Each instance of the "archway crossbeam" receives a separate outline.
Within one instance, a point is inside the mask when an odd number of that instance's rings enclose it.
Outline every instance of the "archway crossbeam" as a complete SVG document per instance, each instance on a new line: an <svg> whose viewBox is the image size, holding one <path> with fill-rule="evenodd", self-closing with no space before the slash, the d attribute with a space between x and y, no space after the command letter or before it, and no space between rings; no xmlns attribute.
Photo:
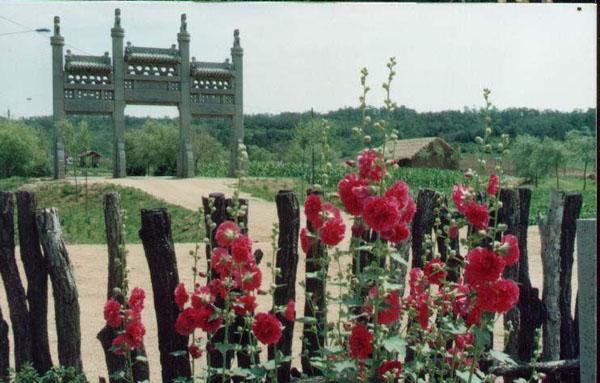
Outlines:
<svg viewBox="0 0 600 383"><path fill-rule="evenodd" d="M179 110L180 136L178 145L177 172L178 177L194 177L194 164L190 133L192 117L225 117L231 120L233 128L231 141L230 174L234 174L237 167L237 145L243 138L243 55L238 30L234 30L234 43L231 49L231 63L228 58L223 62L201 62L190 56L190 36L188 32L186 14L181 15L180 31L177 35L178 44L173 44L170 48L138 47L129 42L123 47L124 31L121 25L120 9L116 9L114 25L111 30L112 42L112 58L107 51L102 55L74 55L69 50L63 55L64 39L60 33L60 19L56 16L54 20L54 33L50 40L53 50L53 114L55 122L54 141L54 178L65 178L64 147L60 122L69 114L103 114L112 116L114 126L113 157L113 177L126 177L124 130L124 110L126 105L166 105L177 106Z"/></svg>

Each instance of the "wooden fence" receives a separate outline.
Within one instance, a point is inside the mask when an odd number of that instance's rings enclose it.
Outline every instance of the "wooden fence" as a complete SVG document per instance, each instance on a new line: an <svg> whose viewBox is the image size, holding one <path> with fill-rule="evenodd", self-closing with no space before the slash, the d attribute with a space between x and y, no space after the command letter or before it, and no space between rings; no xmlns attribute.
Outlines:
<svg viewBox="0 0 600 383"><path fill-rule="evenodd" d="M577 220L583 203L581 195L558 192L551 195L548 213L539 219L544 277L542 295L531 283L528 267L527 236L531 190L522 188L517 190L502 190L500 196L503 203L497 219L507 225L507 232L518 236L521 255L520 263L506 269L505 276L520 284L520 301L504 318L512 322L513 331L506 342L504 351L519 363L513 366L499 366L484 362L484 367L508 381L529 375L533 369L548 373L551 382L595 382L596 245L596 220ZM53 365L47 334L48 277L52 284L58 343L58 364L82 370L79 302L73 268L63 239L57 210L53 208L38 209L34 192L16 192L18 236L27 285L26 292L18 270L15 255L15 195L7 192L0 193L0 269L6 292L13 335L15 368L19 368L29 360L37 371L43 372ZM191 372L188 354L175 351L185 350L189 339L176 333L173 325L179 312L172 295L179 278L168 210L162 209L142 210L139 234L149 266L157 324L162 380L167 383L177 376L189 377ZM289 190L281 190L276 198L279 227L278 249L274 263L282 272L276 278L272 305L282 305L295 298L296 276L299 265L298 240L300 225L300 207L295 194ZM324 340L320 329L325 328L325 279L318 276L327 273L327 264L320 262L324 248L319 243L306 255L305 314L316 318L316 324L303 325L303 355L315 355ZM422 245L434 229L434 210L443 207L443 199L435 190L419 190L411 240L400 245L398 250L407 262L412 257L411 267L421 267L426 260ZM125 263L124 239L120 233L120 202L118 193L110 193L103 197L109 261L107 297L114 296L114 289L121 285ZM230 217L228 211L233 202L220 193L214 193L203 199L207 231ZM104 350L109 374L122 370L125 362L122 356L115 355L109 349L115 332L106 326L97 334ZM0 311L0 379L6 379L9 365L8 325ZM239 366L249 366L250 356L243 352L227 353L224 360L216 349L209 357L211 367L230 367L235 357ZM573 314L571 310L571 281L576 236L577 237L579 285L583 287L578 294L579 305ZM285 355L291 355L293 324L278 315L285 327L278 349ZM278 382L295 381L298 374L288 361L277 367ZM535 331L543 328L542 362L530 363L535 347ZM149 379L148 364L140 357L134 368L136 382ZM322 381L307 357L302 357L302 371L310 377L305 382ZM229 334L229 342L246 344L249 336L243 334ZM404 283L409 268L395 261L400 282ZM224 334L219 330L211 337L213 342L222 342ZM360 256L362 266L369 258L370 254L364 251ZM439 242L442 258L446 257L444 242ZM458 241L452 241L451 247L460 253ZM373 234L366 231L361 238L368 241ZM258 249L256 257L259 262L263 255ZM145 356L143 347L135 356ZM267 358L273 358L273 350L269 349ZM448 276L456 281L457 274ZM110 382L122 382L111 377ZM357 273L361 265L354 265ZM205 255L210 258L208 247Z"/></svg>

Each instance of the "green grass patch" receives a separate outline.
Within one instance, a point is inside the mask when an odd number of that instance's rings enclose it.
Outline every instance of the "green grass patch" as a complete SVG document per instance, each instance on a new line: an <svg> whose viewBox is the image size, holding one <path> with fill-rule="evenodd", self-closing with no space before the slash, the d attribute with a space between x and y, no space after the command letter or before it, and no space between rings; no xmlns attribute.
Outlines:
<svg viewBox="0 0 600 383"><path fill-rule="evenodd" d="M30 183L34 181L33 178L13 176L15 177L4 178L0 179L0 191L12 191L16 190L26 184Z"/></svg>
<svg viewBox="0 0 600 383"><path fill-rule="evenodd" d="M78 198L73 183L58 181L33 184L31 189L36 192L39 207L57 207L65 241L69 243L90 244L106 243L106 239L103 206L103 195L108 192L119 192L121 197L121 205L125 212L125 230L127 243L140 243L138 232L141 224L140 209L166 207L171 215L171 227L174 242L195 242L199 235L199 229L203 234L203 228L198 228L199 213L175 205L169 204L138 189L130 187L124 187L111 184L88 184L87 203L86 205L85 186L81 182L78 186Z"/></svg>

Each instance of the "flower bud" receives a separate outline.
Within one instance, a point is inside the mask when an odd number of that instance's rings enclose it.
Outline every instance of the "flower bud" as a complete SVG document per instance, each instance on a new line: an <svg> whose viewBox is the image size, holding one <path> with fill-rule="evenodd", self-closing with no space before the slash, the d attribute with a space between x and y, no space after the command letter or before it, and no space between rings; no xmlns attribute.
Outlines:
<svg viewBox="0 0 600 383"><path fill-rule="evenodd" d="M366 144L370 144L371 142L371 136L367 135L365 137L364 135L363 142Z"/></svg>

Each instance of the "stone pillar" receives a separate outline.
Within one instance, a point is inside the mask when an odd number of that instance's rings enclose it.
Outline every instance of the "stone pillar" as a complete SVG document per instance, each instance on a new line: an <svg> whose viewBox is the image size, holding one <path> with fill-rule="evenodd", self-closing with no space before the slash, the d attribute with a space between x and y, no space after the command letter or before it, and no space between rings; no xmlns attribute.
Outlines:
<svg viewBox="0 0 600 383"><path fill-rule="evenodd" d="M112 157L113 167L113 178L121 178L126 176L126 165L125 142L124 136L125 126L124 112L125 108L124 89L124 55L123 48L124 30L121 26L120 8L115 10L115 17L114 26L111 30L113 63L112 74L113 75L112 82L114 91L113 96L113 104L114 106L112 115L113 123L113 153Z"/></svg>
<svg viewBox="0 0 600 383"><path fill-rule="evenodd" d="M578 309L580 376L580 382L595 382L597 378L597 361L596 357L597 327L596 323L597 319L597 232L595 219L579 219L577 222L577 242L578 284L580 287L578 293Z"/></svg>
<svg viewBox="0 0 600 383"><path fill-rule="evenodd" d="M54 122L53 137L53 171L54 179L61 179L65 178L65 156L64 143L62 133L62 124L65 118L64 102L63 59L64 38L60 34L60 17L54 16L54 34L51 38L52 54L52 70L53 74L52 78L53 86L53 118Z"/></svg>
<svg viewBox="0 0 600 383"><path fill-rule="evenodd" d="M229 170L230 176L235 176L239 167L238 150L238 144L244 140L243 102L243 50L240 44L239 30L234 30L234 43L231 52L233 67L235 72L234 83L234 114L232 118L232 124L233 130L231 135L230 150L230 163Z"/></svg>
<svg viewBox="0 0 600 383"><path fill-rule="evenodd" d="M191 110L190 89L191 85L190 62L190 54L189 49L190 35L187 31L187 26L186 15L182 13L180 31L177 36L181 61L179 77L180 77L180 91L179 114L180 130L177 161L177 177L186 178L194 177L195 173L192 147L191 140Z"/></svg>

